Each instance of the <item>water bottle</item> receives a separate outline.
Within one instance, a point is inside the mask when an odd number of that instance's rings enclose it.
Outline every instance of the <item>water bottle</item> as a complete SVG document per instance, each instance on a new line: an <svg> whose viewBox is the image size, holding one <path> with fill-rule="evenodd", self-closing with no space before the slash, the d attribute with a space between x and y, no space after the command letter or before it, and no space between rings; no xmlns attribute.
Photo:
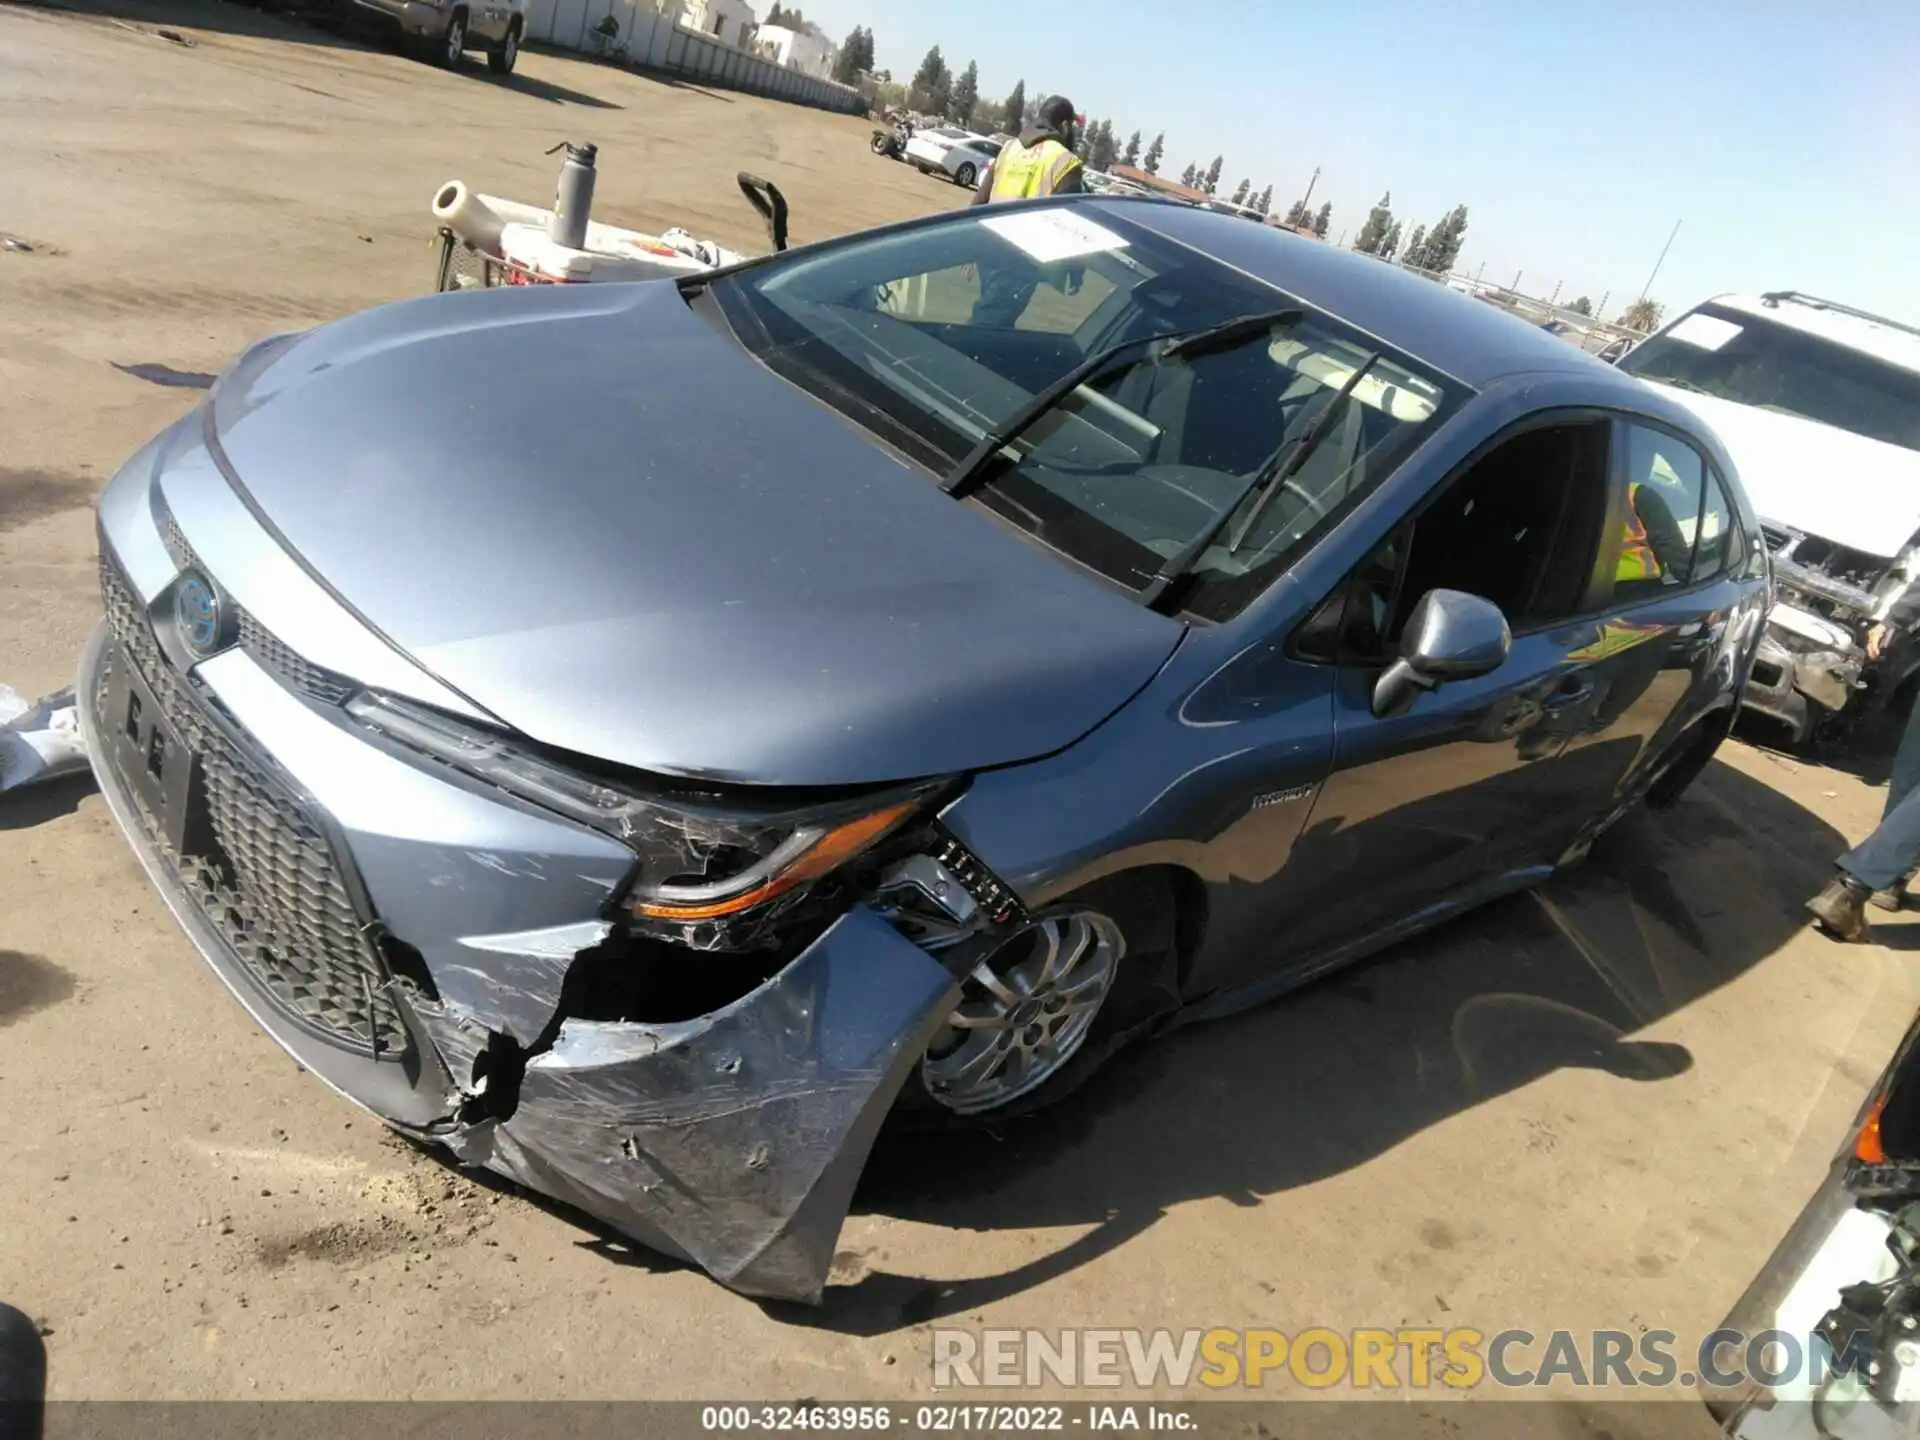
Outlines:
<svg viewBox="0 0 1920 1440"><path fill-rule="evenodd" d="M576 250L584 248L595 182L597 146L590 144L580 145L564 142L546 153L553 154L564 148L566 156L560 173L548 236L555 244Z"/></svg>

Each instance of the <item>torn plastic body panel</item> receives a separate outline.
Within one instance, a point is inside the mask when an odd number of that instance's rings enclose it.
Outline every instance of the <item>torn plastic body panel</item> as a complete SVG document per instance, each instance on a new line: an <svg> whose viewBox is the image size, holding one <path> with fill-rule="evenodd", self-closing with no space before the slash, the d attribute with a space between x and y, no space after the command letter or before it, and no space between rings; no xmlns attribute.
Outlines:
<svg viewBox="0 0 1920 1440"><path fill-rule="evenodd" d="M853 1188L881 1123L933 1031L952 1010L959 988L950 972L865 906L838 919L779 974L731 1006L694 1020L654 1025L565 1019L549 1048L525 1059L508 1114L480 1119L451 1139L461 1155L580 1208L655 1247L690 1259L735 1290L766 1297L818 1302ZM442 1050L473 1050L473 1035L447 1035L444 1021L427 1020Z"/></svg>

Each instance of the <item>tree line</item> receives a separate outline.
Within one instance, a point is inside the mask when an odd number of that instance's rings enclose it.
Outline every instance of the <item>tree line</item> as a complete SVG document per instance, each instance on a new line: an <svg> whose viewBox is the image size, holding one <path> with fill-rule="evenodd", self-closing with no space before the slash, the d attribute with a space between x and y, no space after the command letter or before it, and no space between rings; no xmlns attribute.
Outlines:
<svg viewBox="0 0 1920 1440"><path fill-rule="evenodd" d="M1389 191L1373 207L1355 239L1353 249L1389 260L1398 258L1403 265L1443 275L1450 273L1457 263L1468 225L1467 206L1455 205L1432 226L1418 225L1402 250L1402 222L1393 216Z"/></svg>
<svg viewBox="0 0 1920 1440"><path fill-rule="evenodd" d="M977 62L971 61L956 76L937 44L926 53L903 97L909 109L942 116L961 127L1018 135L1036 117L1038 105L1048 92L1029 89L1023 78L1002 102L986 101L980 94ZM1444 276L1456 265L1468 226L1467 206L1458 203L1431 226L1417 225L1403 246L1403 224L1392 213L1390 191L1373 207L1354 240L1356 250ZM1143 147L1143 132L1134 131L1121 143L1111 120L1100 119L1080 125L1075 149L1089 167L1103 172L1118 163L1157 176L1166 157L1164 132ZM872 30L857 26L842 49L834 77L851 83L873 68ZM1286 226L1325 238L1331 226L1332 204L1324 201L1315 211L1304 198L1293 202L1282 217ZM1210 196L1218 195L1224 171L1224 156L1216 155L1208 165L1189 164L1179 177L1183 186ZM1251 178L1242 178L1231 194L1231 202L1269 217L1273 212L1273 185L1255 189Z"/></svg>

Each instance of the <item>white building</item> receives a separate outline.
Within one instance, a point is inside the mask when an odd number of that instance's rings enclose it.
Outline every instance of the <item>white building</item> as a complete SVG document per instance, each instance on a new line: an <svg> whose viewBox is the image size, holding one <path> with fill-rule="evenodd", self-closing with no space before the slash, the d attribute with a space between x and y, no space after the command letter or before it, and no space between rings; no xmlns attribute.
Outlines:
<svg viewBox="0 0 1920 1440"><path fill-rule="evenodd" d="M680 12L677 22L687 27L714 36L726 44L744 48L753 37L756 26L756 15L747 0L679 0ZM676 0L669 0L665 10L671 12Z"/></svg>
<svg viewBox="0 0 1920 1440"><path fill-rule="evenodd" d="M761 25L755 34L755 43L760 52L784 66L818 78L831 79L833 67L838 57L838 47L810 25L805 29L798 30L782 25Z"/></svg>

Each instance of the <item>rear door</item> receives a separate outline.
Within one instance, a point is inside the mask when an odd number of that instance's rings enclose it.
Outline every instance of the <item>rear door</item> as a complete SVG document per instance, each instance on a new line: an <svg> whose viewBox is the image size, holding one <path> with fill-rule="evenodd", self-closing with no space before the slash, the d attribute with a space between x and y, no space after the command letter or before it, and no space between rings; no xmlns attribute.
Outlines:
<svg viewBox="0 0 1920 1440"><path fill-rule="evenodd" d="M1569 715L1567 754L1576 761L1603 750L1617 788L1629 790L1677 739L1714 706L1731 703L1733 654L1727 630L1748 589L1741 576L1747 544L1724 484L1693 445L1679 434L1637 419L1615 423L1612 535L1616 537L1611 573L1606 576L1607 606L1582 652L1591 693Z"/></svg>

